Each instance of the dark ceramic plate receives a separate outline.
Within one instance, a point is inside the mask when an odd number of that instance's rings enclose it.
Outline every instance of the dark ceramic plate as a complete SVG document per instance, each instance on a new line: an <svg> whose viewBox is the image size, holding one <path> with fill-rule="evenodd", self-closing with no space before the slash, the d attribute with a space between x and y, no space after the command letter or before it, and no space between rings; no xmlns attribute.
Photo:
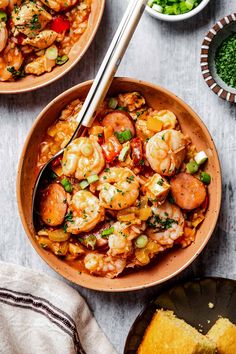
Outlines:
<svg viewBox="0 0 236 354"><path fill-rule="evenodd" d="M127 338L125 347L124 354L136 354L146 329L150 322L156 310L161 308L171 310L180 318L185 320L185 321L199 330L204 334L214 325L219 316L226 317L234 323L236 323L236 281L228 279L218 278L205 278L203 279L194 281L175 286L164 292L159 294L157 298L149 304L137 318L132 326ZM209 308L209 303L215 304L213 308Z"/></svg>

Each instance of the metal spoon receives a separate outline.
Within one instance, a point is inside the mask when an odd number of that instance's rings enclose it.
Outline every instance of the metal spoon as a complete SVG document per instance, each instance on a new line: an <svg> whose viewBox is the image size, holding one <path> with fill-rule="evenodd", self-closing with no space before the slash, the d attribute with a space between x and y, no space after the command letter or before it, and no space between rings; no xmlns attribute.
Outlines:
<svg viewBox="0 0 236 354"><path fill-rule="evenodd" d="M143 13L148 0L130 0L129 4L111 43L88 94L80 111L77 116L78 125L72 137L66 146L68 146L76 137L80 136L84 129L91 126L95 117L97 108L98 108L104 99L110 86L124 54L135 30ZM34 188L32 200L32 211L34 226L36 225L35 217L37 196L41 182L46 176L51 169L52 162L63 154L65 148L61 150L48 161L41 170L37 178Z"/></svg>

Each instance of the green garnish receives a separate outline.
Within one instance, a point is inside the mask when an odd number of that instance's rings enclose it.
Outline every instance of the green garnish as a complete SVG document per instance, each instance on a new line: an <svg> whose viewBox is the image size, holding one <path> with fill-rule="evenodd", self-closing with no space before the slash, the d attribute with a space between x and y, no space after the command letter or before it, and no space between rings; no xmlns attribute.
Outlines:
<svg viewBox="0 0 236 354"><path fill-rule="evenodd" d="M232 87L236 88L236 34L234 33L223 41L216 53L215 59L216 71L220 78L228 85Z"/></svg>
<svg viewBox="0 0 236 354"><path fill-rule="evenodd" d="M198 6L201 2L203 0L150 0L147 5L157 12L169 15L177 15L186 13L192 10Z"/></svg>
<svg viewBox="0 0 236 354"><path fill-rule="evenodd" d="M5 12L1 11L0 12L0 22L7 22L7 14Z"/></svg>
<svg viewBox="0 0 236 354"><path fill-rule="evenodd" d="M114 231L114 227L111 227L102 231L101 236L104 237L111 235Z"/></svg>
<svg viewBox="0 0 236 354"><path fill-rule="evenodd" d="M187 172L191 174L194 174L198 171L199 167L199 165L195 162L197 161L190 161L186 166Z"/></svg>
<svg viewBox="0 0 236 354"><path fill-rule="evenodd" d="M139 235L135 241L135 246L138 248L143 248L147 245L148 241L148 237L145 235L140 235L140 237Z"/></svg>
<svg viewBox="0 0 236 354"><path fill-rule="evenodd" d="M65 221L72 221L73 219L73 214L71 210L70 212L66 214L65 219Z"/></svg>
<svg viewBox="0 0 236 354"><path fill-rule="evenodd" d="M57 56L56 60L56 64L58 65L62 65L66 63L69 59L70 58L66 55L62 55L64 56Z"/></svg>
<svg viewBox="0 0 236 354"><path fill-rule="evenodd" d="M63 178L61 181L61 183L64 188L66 192L71 193L73 189L72 185L68 179L67 178Z"/></svg>
<svg viewBox="0 0 236 354"><path fill-rule="evenodd" d="M108 104L109 108L113 109L117 109L116 108L118 104L118 102L116 98L110 98Z"/></svg>
<svg viewBox="0 0 236 354"><path fill-rule="evenodd" d="M79 184L81 188L81 189L85 189L89 186L89 182L86 180L84 180L79 183Z"/></svg>
<svg viewBox="0 0 236 354"><path fill-rule="evenodd" d="M91 234L92 235L87 236L89 237L82 238L78 238L79 241L88 248L92 248L90 249L94 250L96 243L97 239L96 241L96 236Z"/></svg>
<svg viewBox="0 0 236 354"><path fill-rule="evenodd" d="M209 185L211 181L211 177L208 173L204 172L201 172L200 177L201 182L203 182L203 183L208 185L208 183Z"/></svg>
<svg viewBox="0 0 236 354"><path fill-rule="evenodd" d="M130 130L124 130L126 131L119 132L115 132L115 134L117 138L121 144L132 139L132 134Z"/></svg>
<svg viewBox="0 0 236 354"><path fill-rule="evenodd" d="M90 184L95 182L99 180L99 178L97 174L96 174L89 176L87 179L88 183Z"/></svg>
<svg viewBox="0 0 236 354"><path fill-rule="evenodd" d="M25 76L25 74L23 70L23 69L16 70L14 66L10 66L12 67L7 67L7 71L8 71L13 75L11 76L15 79L21 78Z"/></svg>
<svg viewBox="0 0 236 354"><path fill-rule="evenodd" d="M161 218L157 215L154 215L154 216L148 219L147 221L147 225L152 228L157 229L166 230L172 227L173 224L177 224L179 223L175 220L167 217L165 218Z"/></svg>

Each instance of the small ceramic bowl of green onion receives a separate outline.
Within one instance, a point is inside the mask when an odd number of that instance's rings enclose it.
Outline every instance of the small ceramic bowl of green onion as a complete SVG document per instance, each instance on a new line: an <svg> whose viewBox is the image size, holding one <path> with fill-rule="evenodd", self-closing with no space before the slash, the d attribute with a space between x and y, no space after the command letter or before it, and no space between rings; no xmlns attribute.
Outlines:
<svg viewBox="0 0 236 354"><path fill-rule="evenodd" d="M151 16L157 19L172 22L180 21L185 20L195 15L204 9L210 0L149 0L147 5L146 10Z"/></svg>
<svg viewBox="0 0 236 354"><path fill-rule="evenodd" d="M211 90L221 98L232 103L236 103L236 13L232 13L218 21L209 31L205 36L201 48L201 69L204 80Z"/></svg>

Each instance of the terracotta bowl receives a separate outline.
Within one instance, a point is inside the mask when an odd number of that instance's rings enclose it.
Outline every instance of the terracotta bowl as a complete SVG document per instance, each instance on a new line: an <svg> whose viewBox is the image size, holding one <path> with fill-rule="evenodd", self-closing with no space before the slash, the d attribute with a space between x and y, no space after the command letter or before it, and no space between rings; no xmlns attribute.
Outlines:
<svg viewBox="0 0 236 354"><path fill-rule="evenodd" d="M36 241L32 221L31 209L33 188L36 179L35 168L37 160L38 148L42 138L48 128L58 117L62 109L69 103L79 97L84 99L91 85L91 81L80 84L68 90L53 100L40 114L32 127L26 140L20 160L17 182L17 195L19 211L24 228L33 246L40 256L57 272L69 280L79 285L92 289L104 291L129 291L152 286L163 282L179 273L190 264L199 254L207 243L213 232L216 224L220 208L221 200L221 174L219 161L216 149L212 139L207 129L196 113L186 104L173 94L162 88L149 83L127 78L117 78L113 81L108 95L112 95L123 92L138 91L145 97L148 105L157 109L170 109L176 114L184 134L188 134L191 138L198 150L205 150L209 158L207 170L212 176L212 181L209 187L210 201L206 217L197 232L196 241L189 247L185 249L173 249L159 257L150 265L125 274L115 279L108 279L85 274L78 274L78 271L47 251L42 249Z"/></svg>
<svg viewBox="0 0 236 354"><path fill-rule="evenodd" d="M69 60L65 64L61 66L57 66L50 72L39 76L31 75L27 75L26 77L15 82L0 82L0 94L16 94L20 93L34 90L40 88L49 84L53 82L61 77L75 66L81 59L89 47L98 29L103 13L105 4L105 0L92 0L91 13L89 19L88 26L84 34L80 37L79 41L75 43L71 50L69 54Z"/></svg>

